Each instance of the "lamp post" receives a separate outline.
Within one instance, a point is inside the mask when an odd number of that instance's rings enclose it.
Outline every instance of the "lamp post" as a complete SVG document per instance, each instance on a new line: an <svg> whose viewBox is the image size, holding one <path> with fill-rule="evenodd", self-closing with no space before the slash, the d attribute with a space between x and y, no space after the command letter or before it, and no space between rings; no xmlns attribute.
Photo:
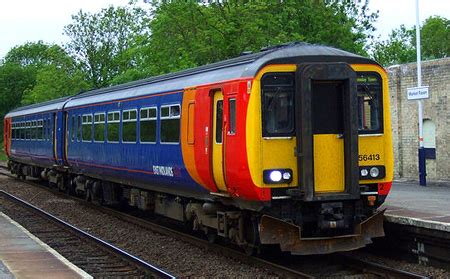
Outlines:
<svg viewBox="0 0 450 279"><path fill-rule="evenodd" d="M418 160L419 166L419 180L421 186L426 186L426 168L425 151L423 137L423 99L417 100L418 106L419 138ZM417 63L417 77L418 87L422 87L421 59L421 52L420 33L419 10L419 0L416 0L416 41Z"/></svg>

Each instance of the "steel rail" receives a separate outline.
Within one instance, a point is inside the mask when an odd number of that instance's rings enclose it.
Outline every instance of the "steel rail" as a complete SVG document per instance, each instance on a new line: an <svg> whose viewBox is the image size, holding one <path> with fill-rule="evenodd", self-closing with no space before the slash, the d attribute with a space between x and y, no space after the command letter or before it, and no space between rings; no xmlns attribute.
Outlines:
<svg viewBox="0 0 450 279"><path fill-rule="evenodd" d="M314 276L286 267L258 257L249 256L237 250L217 244L208 241L161 225L154 222L106 207L97 205L79 198L71 196L65 194L31 181L21 180L23 182L33 186L38 187L51 193L63 197L73 199L86 206L116 217L124 221L167 236L173 237L201 248L213 250L221 255L231 257L244 263L271 270L276 273L285 278L316 278ZM364 273L374 274L389 278L428 278L428 277L398 269L393 268L380 264L360 259L352 256L346 253L338 253L334 258L343 265L362 271ZM18 179L18 178L8 174L11 178ZM6 168L1 165L0 168Z"/></svg>
<svg viewBox="0 0 450 279"><path fill-rule="evenodd" d="M315 278L314 276L295 270L280 265L257 257L249 256L244 253L234 249L210 242L206 240L187 234L135 216L106 207L97 205L79 198L73 196L69 196L64 193L52 189L35 182L27 180L20 180L11 174L0 173L0 175L5 175L11 178L16 179L29 185L42 189L60 197L73 199L83 205L113 216L118 218L123 221L136 225L154 232L178 239L204 249L212 250L220 255L230 257L241 262L261 268L270 270L284 278ZM0 165L0 169L6 169L6 167Z"/></svg>
<svg viewBox="0 0 450 279"><path fill-rule="evenodd" d="M83 238L88 239L112 252L129 261L143 269L160 278L176 278L176 277L161 269L144 261L137 257L132 255L125 251L114 246L109 243L102 240L58 218L33 205L17 197L2 190L0 190L0 194L8 199L36 212L55 223L68 229L77 235Z"/></svg>
<svg viewBox="0 0 450 279"><path fill-rule="evenodd" d="M381 264L372 262L358 258L354 256L343 253L339 253L336 255L336 259L343 264L351 266L359 270L370 273L385 277L386 278L394 278L415 279L424 279L429 277L406 271L394 268Z"/></svg>

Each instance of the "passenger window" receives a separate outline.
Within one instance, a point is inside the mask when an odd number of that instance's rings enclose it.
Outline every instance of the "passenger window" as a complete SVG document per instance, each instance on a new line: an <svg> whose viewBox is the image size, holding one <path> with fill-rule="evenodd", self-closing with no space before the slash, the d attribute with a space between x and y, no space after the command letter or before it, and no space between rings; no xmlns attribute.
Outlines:
<svg viewBox="0 0 450 279"><path fill-rule="evenodd" d="M82 139L82 130L81 126L82 124L82 120L80 115L78 115L77 120L77 141L81 141Z"/></svg>
<svg viewBox="0 0 450 279"><path fill-rule="evenodd" d="M15 139L15 125L13 122L12 126L12 130L11 137L13 139Z"/></svg>
<svg viewBox="0 0 450 279"><path fill-rule="evenodd" d="M110 112L108 113L107 130L107 141L110 142L115 142L115 143L119 142L119 138L120 118L120 112Z"/></svg>
<svg viewBox="0 0 450 279"><path fill-rule="evenodd" d="M229 131L228 129L229 134L235 134L236 132L236 99L229 99Z"/></svg>
<svg viewBox="0 0 450 279"><path fill-rule="evenodd" d="M82 118L82 140L86 142L88 142L92 141L92 115L88 114L89 115L83 115Z"/></svg>
<svg viewBox="0 0 450 279"><path fill-rule="evenodd" d="M104 142L105 138L105 113L94 114L94 141L99 142Z"/></svg>
<svg viewBox="0 0 450 279"><path fill-rule="evenodd" d="M74 142L76 137L76 116L73 115L71 118L71 141Z"/></svg>
<svg viewBox="0 0 450 279"><path fill-rule="evenodd" d="M156 106L151 108L142 108L140 111L140 142L143 143L156 143L156 128L157 114L157 110Z"/></svg>
<svg viewBox="0 0 450 279"><path fill-rule="evenodd" d="M178 143L180 136L180 105L171 105L169 106L161 106L160 117L161 129L160 134L161 140L160 138L161 143Z"/></svg>
<svg viewBox="0 0 450 279"><path fill-rule="evenodd" d="M128 111L123 111L122 116L122 141L128 143L135 143L137 138L137 131L136 133L137 125L137 110L126 110Z"/></svg>

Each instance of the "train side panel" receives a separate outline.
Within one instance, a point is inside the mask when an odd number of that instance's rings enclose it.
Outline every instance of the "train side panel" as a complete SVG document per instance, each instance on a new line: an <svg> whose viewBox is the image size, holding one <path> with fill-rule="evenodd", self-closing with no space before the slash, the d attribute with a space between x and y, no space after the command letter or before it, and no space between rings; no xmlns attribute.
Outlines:
<svg viewBox="0 0 450 279"><path fill-rule="evenodd" d="M36 114L13 117L12 121L13 129L13 134L11 146L11 157L12 159L22 163L26 163L37 166L50 167L57 163L54 142L56 134L55 133L55 120L56 112L45 112Z"/></svg>
<svg viewBox="0 0 450 279"><path fill-rule="evenodd" d="M209 193L207 189L201 186L190 176L183 160L180 139L164 139L167 135L162 130L167 131L160 125L172 125L168 129L179 132L185 112L180 111L183 99L183 91L177 91L160 94L149 95L145 98L115 101L76 108L69 108L68 113L68 135L67 160L70 166L77 172L124 184L137 185L143 188L156 189L165 192L178 192L187 195L203 195ZM155 126L151 130L155 138L143 143L144 126L140 125L142 116L152 120ZM101 136L95 140L97 124L105 125ZM118 130L114 132L116 138L112 138L112 126L108 127L108 123L116 126ZM105 115L101 123L94 123L98 120L97 115ZM131 131L131 138L126 138L130 136L127 131ZM147 110L153 111L148 116ZM136 125L129 130L129 125Z"/></svg>

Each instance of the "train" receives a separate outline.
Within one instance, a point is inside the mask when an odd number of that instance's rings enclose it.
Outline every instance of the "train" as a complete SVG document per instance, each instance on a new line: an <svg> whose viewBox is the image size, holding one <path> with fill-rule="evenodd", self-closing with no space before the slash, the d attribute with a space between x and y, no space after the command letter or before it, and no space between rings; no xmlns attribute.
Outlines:
<svg viewBox="0 0 450 279"><path fill-rule="evenodd" d="M361 248L372 242L373 238L384 236L382 205L391 189L393 174L393 151L387 73L376 61L355 54L328 46L296 42L262 49L254 53L247 52L238 57L199 67L109 87L87 91L71 96L13 109L4 118L4 148L8 157L8 168L20 178L33 177L47 180L51 186L93 202L113 206L124 204L178 221L192 230L202 233L210 240L224 239L251 253L266 247L275 247L295 255L324 254Z"/></svg>

